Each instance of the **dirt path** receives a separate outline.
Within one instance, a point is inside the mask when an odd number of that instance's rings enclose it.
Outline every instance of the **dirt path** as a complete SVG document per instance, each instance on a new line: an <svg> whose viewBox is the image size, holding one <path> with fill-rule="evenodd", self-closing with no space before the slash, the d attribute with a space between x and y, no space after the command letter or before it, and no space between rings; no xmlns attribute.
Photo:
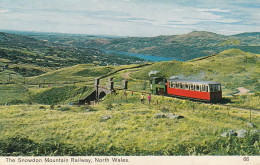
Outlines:
<svg viewBox="0 0 260 165"><path fill-rule="evenodd" d="M236 94L233 95L240 95L247 94L250 90L247 89L243 87L239 87L237 88L240 92Z"/></svg>

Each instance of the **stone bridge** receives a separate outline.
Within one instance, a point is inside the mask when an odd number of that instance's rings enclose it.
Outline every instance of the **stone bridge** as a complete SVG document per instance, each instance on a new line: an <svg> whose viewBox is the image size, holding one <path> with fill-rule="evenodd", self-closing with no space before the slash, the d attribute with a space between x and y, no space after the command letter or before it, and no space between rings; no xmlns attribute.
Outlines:
<svg viewBox="0 0 260 165"><path fill-rule="evenodd" d="M98 84L100 83L100 79L98 78L97 78L95 80L95 84L96 100L98 101L108 94L110 94L115 91L114 89L114 85L113 78L108 78L108 81L106 86Z"/></svg>
<svg viewBox="0 0 260 165"><path fill-rule="evenodd" d="M92 104L93 102L97 102L101 100L108 94L110 94L116 91L114 87L114 85L113 78L108 78L108 81L106 86L104 85L100 85L100 79L102 78L96 78L95 81L95 90L85 98L79 100L79 104ZM127 87L128 81L124 80L122 80L122 89L127 89Z"/></svg>

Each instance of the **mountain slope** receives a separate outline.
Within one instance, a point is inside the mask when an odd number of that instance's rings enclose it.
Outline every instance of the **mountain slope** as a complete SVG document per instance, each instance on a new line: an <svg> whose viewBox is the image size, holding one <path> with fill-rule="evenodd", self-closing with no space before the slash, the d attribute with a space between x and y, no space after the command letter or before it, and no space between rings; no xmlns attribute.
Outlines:
<svg viewBox="0 0 260 165"><path fill-rule="evenodd" d="M129 64L142 62L144 60L134 57L130 57L122 55L112 54L108 54L96 48L78 47L51 42L49 42L46 40L39 40L31 37L14 34L0 32L0 70L8 69L20 74L27 76L32 76L41 74L45 72L50 69L56 69L74 65L79 64L90 63L94 63L98 65L112 65Z"/></svg>
<svg viewBox="0 0 260 165"><path fill-rule="evenodd" d="M56 43L66 46L81 48L85 47L116 51L122 52L126 52L151 55L157 56L170 57L184 61L213 54L218 53L227 49L235 48L240 49L244 51L255 53L260 53L260 33L257 32L253 33L245 33L229 36L222 35L210 32L204 31L194 31L188 34L178 35L163 36L151 37L132 37L122 38L102 37L98 36L76 35L68 35L62 34L58 35L46 35L40 34L38 35L34 34L28 35L35 38L44 40L48 40L49 42Z"/></svg>
<svg viewBox="0 0 260 165"><path fill-rule="evenodd" d="M191 61L183 62L174 61L166 62L159 62L147 67L141 71L131 74L132 77L138 79L149 79L148 74L151 71L159 71L159 76L169 77L174 76L178 76L181 78L200 80L204 80L215 81L221 82L224 87L225 94L231 93L238 87L245 87L253 91L260 91L260 83L259 79L260 70L259 66L260 62L260 56L258 55L244 52L238 49L230 49L213 56L206 57L199 59L195 59Z"/></svg>
<svg viewBox="0 0 260 165"><path fill-rule="evenodd" d="M256 53L260 53L260 35L258 34L253 37L249 37L225 36L213 33L207 32L195 31L190 33L182 35L167 36L163 36L147 38L135 38L113 39L108 43L102 44L105 49L113 50L130 52L144 54L148 54L158 56L172 57L183 60L190 60L199 57L201 57L216 53L232 48L238 48L250 52Z"/></svg>

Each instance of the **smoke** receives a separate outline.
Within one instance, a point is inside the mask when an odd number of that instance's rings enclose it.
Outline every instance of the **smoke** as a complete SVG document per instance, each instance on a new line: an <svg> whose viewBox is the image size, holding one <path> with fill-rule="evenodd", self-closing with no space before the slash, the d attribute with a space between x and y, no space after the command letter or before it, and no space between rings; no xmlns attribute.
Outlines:
<svg viewBox="0 0 260 165"><path fill-rule="evenodd" d="M171 76L170 79L187 79L187 77L182 74L175 76Z"/></svg>
<svg viewBox="0 0 260 165"><path fill-rule="evenodd" d="M179 76L172 76L168 79L179 79Z"/></svg>
<svg viewBox="0 0 260 165"><path fill-rule="evenodd" d="M155 75L154 76L158 73L160 72L158 71L151 71L148 73L150 78L151 75Z"/></svg>

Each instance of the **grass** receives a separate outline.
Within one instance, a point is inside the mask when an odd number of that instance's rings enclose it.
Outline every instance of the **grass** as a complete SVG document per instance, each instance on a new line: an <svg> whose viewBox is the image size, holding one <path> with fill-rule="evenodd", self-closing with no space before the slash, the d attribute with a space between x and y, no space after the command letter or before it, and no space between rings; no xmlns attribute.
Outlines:
<svg viewBox="0 0 260 165"><path fill-rule="evenodd" d="M9 105L11 101L11 103L26 102L29 98L28 89L23 85L16 85L11 84L7 85L1 85L0 88L0 99L1 104L9 103Z"/></svg>
<svg viewBox="0 0 260 165"><path fill-rule="evenodd" d="M256 109L260 109L260 104L259 99L260 101L260 97L259 93L254 93L256 94L240 95L241 96L236 95L232 97L231 98L231 102L233 102L233 105L241 107Z"/></svg>
<svg viewBox="0 0 260 165"><path fill-rule="evenodd" d="M145 104L141 104L139 98L141 94L135 92L132 97L129 92L126 99L121 91L116 95L108 95L104 101L92 107L92 111L87 111L88 107L62 106L55 106L52 110L50 106L38 105L24 105L2 106L0 113L1 141L7 141L14 137L20 137L29 139L38 144L59 144L65 148L65 151L74 148L73 153L63 152L56 155L68 154L81 155L220 155L246 155L259 154L259 138L255 141L251 140L250 144L246 144L246 138L224 138L220 136L223 132L232 129L237 130L244 129L248 130L247 123L249 120L249 112L233 108L229 109L222 107L196 103L185 100L180 100L173 98L167 98L159 96L152 96L152 102L149 106L146 99ZM164 118L157 118L153 115L156 113L172 113L184 116L184 119L175 120ZM260 127L260 112L252 112L252 121L256 126ZM229 144L237 149L233 151L226 151L224 146ZM104 115L108 115L113 118L106 120L100 120ZM158 99L159 105L155 104ZM192 106L195 106L194 112Z"/></svg>
<svg viewBox="0 0 260 165"><path fill-rule="evenodd" d="M149 80L148 73L151 71L159 71L159 77L161 76L166 77L177 76L181 78L190 79L211 81L215 81L220 82L224 87L223 93L226 95L233 94L237 87L244 87L251 90L253 92L259 91L259 79L257 78L260 72L259 67L259 56L254 54L244 52L240 50L236 49L231 49L220 53L220 54L199 60L194 60L186 62L180 62L174 61L155 63L152 65L147 67L140 71L131 74L132 78L136 79L145 80Z"/></svg>

